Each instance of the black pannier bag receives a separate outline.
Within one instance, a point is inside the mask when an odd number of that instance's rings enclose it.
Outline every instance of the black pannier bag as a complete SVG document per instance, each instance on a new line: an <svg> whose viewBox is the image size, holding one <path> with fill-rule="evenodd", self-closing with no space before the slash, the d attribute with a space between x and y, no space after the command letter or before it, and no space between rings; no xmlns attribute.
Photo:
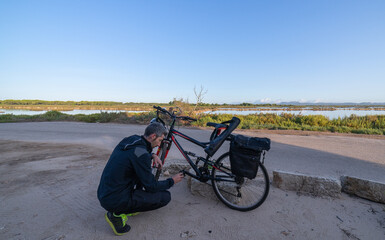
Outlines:
<svg viewBox="0 0 385 240"><path fill-rule="evenodd" d="M251 179L255 178L257 173L258 167L258 162L260 162L261 155L263 151L268 151L270 148L270 139L268 138L247 137L242 135L233 135L230 145L230 157L231 169L232 173L237 176L244 177Z"/></svg>

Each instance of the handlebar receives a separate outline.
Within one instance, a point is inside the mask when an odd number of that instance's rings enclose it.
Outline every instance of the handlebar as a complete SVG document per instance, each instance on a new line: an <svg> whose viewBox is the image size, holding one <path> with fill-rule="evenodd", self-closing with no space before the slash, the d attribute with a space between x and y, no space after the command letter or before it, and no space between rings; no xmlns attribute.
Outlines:
<svg viewBox="0 0 385 240"><path fill-rule="evenodd" d="M197 121L197 119L192 118L188 116L177 116L173 113L171 113L164 108L162 108L159 106L153 106L153 108L157 109L157 111L161 112L168 115L172 118L181 119L181 120L190 121Z"/></svg>
<svg viewBox="0 0 385 240"><path fill-rule="evenodd" d="M187 116L179 116L181 117L176 117L181 119L183 120L190 121L196 121L198 120Z"/></svg>
<svg viewBox="0 0 385 240"><path fill-rule="evenodd" d="M153 106L153 108L157 109L159 111L167 114L171 116L172 116L171 113L170 113L164 108L159 107L161 106Z"/></svg>

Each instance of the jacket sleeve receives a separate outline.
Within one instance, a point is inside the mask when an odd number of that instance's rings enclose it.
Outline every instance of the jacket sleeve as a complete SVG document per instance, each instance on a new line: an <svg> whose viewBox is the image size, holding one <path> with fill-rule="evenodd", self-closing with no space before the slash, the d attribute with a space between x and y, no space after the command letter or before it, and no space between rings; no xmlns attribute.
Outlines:
<svg viewBox="0 0 385 240"><path fill-rule="evenodd" d="M159 191L166 190L173 186L174 182L172 178L167 179L162 181L156 181L154 176L151 171L151 156L145 148L140 147L136 147L134 151L134 155L132 159L132 165L141 183L147 191L151 192L155 192Z"/></svg>

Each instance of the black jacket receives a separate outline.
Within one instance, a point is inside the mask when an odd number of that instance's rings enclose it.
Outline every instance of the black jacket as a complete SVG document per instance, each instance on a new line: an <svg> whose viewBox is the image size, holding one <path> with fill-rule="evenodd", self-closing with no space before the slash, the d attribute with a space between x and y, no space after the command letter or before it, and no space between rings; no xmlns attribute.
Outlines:
<svg viewBox="0 0 385 240"><path fill-rule="evenodd" d="M106 209L113 209L119 206L127 206L130 202L131 196L134 189L144 187L146 191L155 192L168 189L174 185L174 182L172 178L162 181L156 181L152 173L151 166L151 150L152 152L151 144L142 137L137 135L134 135L123 139L115 148L111 155L109 160L106 165L102 174L97 193L101 205Z"/></svg>

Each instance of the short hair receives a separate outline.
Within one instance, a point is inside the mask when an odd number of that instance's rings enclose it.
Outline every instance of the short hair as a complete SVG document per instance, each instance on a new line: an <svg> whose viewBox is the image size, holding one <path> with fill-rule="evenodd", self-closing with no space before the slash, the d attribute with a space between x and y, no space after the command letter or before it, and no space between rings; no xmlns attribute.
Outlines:
<svg viewBox="0 0 385 240"><path fill-rule="evenodd" d="M159 122L155 122L150 124L146 127L144 135L145 137L149 137L150 135L155 133L157 137L165 136L167 135L167 131L164 126L160 123Z"/></svg>

